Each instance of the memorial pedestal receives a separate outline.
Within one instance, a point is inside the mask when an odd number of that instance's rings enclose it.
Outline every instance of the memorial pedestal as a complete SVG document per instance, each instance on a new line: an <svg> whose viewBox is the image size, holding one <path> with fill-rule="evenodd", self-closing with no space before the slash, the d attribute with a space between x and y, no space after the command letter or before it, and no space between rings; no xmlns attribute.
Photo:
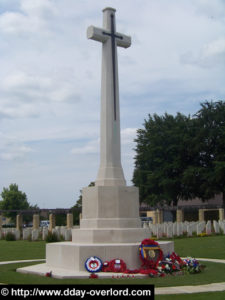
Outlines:
<svg viewBox="0 0 225 300"><path fill-rule="evenodd" d="M138 190L136 187L117 186L112 187L104 186L96 186L83 189L83 218L81 221L80 229L72 229L72 242L49 243L46 247L46 264L18 269L18 272L38 274L43 274L45 270L52 271L53 276L59 278L64 278L67 269L72 274L71 277L82 277L85 273L85 261L89 258L95 256L99 257L103 261L109 261L113 259L122 259L126 264L128 269L139 269L141 265L139 257L139 246L143 239L150 238L150 230L147 228L141 228L141 222L139 217ZM168 255L174 251L174 247L173 242L164 241L159 243L164 255Z"/></svg>

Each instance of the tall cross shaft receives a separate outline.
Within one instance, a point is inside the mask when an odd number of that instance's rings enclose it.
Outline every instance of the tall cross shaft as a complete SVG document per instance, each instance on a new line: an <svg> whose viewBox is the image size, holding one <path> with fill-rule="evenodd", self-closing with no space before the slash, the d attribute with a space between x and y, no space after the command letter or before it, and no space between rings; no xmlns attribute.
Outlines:
<svg viewBox="0 0 225 300"><path fill-rule="evenodd" d="M112 12L110 16L111 20L111 31L110 33L105 31L101 32L105 35L107 35L111 37L111 42L112 60L113 78L113 88L114 106L114 120L116 120L116 65L115 58L116 60L115 54L116 56L115 49L116 43L115 38L123 39L123 36L115 34L114 13L113 15Z"/></svg>
<svg viewBox="0 0 225 300"><path fill-rule="evenodd" d="M131 44L131 37L116 32L115 19L115 9L107 7L103 11L103 28L99 28L92 26L88 27L87 34L87 38L102 42L102 69L101 92L101 119L100 150L100 166L95 185L105 186L126 185L121 163L120 129L119 97L118 70L117 46L128 48Z"/></svg>

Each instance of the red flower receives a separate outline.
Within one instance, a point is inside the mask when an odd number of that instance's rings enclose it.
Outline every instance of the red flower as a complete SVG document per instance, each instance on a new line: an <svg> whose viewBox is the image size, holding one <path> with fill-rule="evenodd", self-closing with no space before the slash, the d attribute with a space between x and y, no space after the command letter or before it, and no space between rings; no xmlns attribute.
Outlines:
<svg viewBox="0 0 225 300"><path fill-rule="evenodd" d="M48 272L44 275L47 277L52 277L52 271Z"/></svg>
<svg viewBox="0 0 225 300"><path fill-rule="evenodd" d="M111 272L120 273L124 273L127 269L125 262L121 259L114 259L109 262L108 261L104 262L102 270L104 272Z"/></svg>
<svg viewBox="0 0 225 300"><path fill-rule="evenodd" d="M94 273L91 273L89 277L90 279L94 279L98 278L98 275Z"/></svg>

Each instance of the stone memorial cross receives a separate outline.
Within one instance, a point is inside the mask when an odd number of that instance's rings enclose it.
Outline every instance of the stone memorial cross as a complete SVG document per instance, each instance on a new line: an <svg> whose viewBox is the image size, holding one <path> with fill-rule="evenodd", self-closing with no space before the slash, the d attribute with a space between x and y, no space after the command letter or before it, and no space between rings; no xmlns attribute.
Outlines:
<svg viewBox="0 0 225 300"><path fill-rule="evenodd" d="M115 258L119 258L125 262L128 269L136 269L140 268L140 261L138 253L139 246L142 240L146 239L150 233L149 228L142 228L139 216L139 195L138 188L134 186L126 186L121 164L120 151L120 128L119 105L118 73L117 52L117 46L128 48L131 44L131 38L122 34L116 32L115 21L115 9L106 7L103 11L103 28L98 28L91 26L88 28L87 37L102 42L102 70L101 93L101 145L100 166L95 186L84 187L82 190L82 215L79 228L67 229L72 233L72 242L49 243L46 247L46 264L19 269L20 272L44 274L50 270L59 278L69 277L82 278L85 270L87 276L91 275L84 269L88 258L99 257L102 262L109 261ZM165 255L174 251L173 241L167 242L163 241L160 245ZM32 230L33 235L38 231Z"/></svg>
<svg viewBox="0 0 225 300"><path fill-rule="evenodd" d="M117 46L128 48L131 44L131 37L116 32L115 17L115 9L108 7L103 10L103 28L98 28L93 26L89 26L87 32L87 37L94 40L102 43L102 68L101 91L101 123L100 146L100 166L95 184L97 186L125 186L126 184L121 163L120 131L119 99L118 70Z"/></svg>

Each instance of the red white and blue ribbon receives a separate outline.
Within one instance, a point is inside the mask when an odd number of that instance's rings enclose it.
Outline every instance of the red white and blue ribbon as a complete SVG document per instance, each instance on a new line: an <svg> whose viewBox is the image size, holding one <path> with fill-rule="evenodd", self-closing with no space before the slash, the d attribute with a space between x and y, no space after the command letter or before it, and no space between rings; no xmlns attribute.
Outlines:
<svg viewBox="0 0 225 300"><path fill-rule="evenodd" d="M88 258L85 263L85 267L87 271L92 273L101 271L103 264L100 258L94 256L89 258Z"/></svg>

